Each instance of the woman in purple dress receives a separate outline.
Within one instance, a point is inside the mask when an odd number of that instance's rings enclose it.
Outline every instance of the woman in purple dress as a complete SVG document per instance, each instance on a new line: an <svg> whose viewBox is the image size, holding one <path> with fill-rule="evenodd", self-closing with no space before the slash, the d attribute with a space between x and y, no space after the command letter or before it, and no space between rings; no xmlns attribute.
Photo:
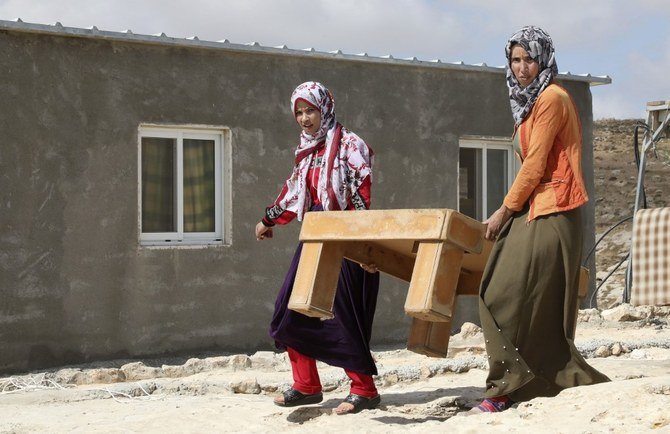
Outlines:
<svg viewBox="0 0 670 434"><path fill-rule="evenodd" d="M320 403L323 398L316 360L342 368L351 380L350 393L334 411L338 414L355 413L365 409L375 408L381 401L372 377L378 373L371 354L369 344L378 291L379 273L370 273L354 262L343 260L333 307L334 319L326 320L306 316L287 308L295 279L302 246L299 244L275 304L275 309L270 328L270 334L278 348L288 352L294 380L292 387L273 401L283 407ZM302 220L305 212L327 210L364 210L369 208L371 187L373 152L361 138L338 123L334 111L334 100L331 93L319 82L306 82L297 87L291 96L291 107L297 122L302 130L292 173L274 203L266 209L265 215L256 226L255 233L258 240L271 239L274 226L288 223L294 219Z"/></svg>

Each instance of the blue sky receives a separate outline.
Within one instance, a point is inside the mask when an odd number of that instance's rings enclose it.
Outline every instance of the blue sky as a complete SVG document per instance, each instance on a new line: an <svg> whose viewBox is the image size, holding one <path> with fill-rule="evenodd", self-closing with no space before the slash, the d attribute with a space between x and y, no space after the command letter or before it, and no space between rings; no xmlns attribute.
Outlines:
<svg viewBox="0 0 670 434"><path fill-rule="evenodd" d="M448 62L483 63L499 67L505 63L503 48L508 36L523 25L532 24L542 26L552 37L556 46L559 71L577 74L610 75L613 84L592 88L595 118L642 118L647 101L670 99L670 0L567 0L555 1L521 0L510 1L496 0L251 0L107 0L0 0L0 19L10 20L20 17L24 22L52 24L57 21L66 26L87 27L94 25L103 30L123 31L131 28L134 33L151 34L164 32L173 37L197 36L207 40L228 40L239 43L255 41L268 46L286 45L292 48L313 48L323 51L341 50L346 53L391 54L395 57L416 57L423 60L438 59Z"/></svg>

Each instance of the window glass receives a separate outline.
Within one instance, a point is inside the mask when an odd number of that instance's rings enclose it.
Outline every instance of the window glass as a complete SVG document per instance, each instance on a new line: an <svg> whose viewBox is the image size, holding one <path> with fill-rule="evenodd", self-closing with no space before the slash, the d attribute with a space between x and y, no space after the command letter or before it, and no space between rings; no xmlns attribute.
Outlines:
<svg viewBox="0 0 670 434"><path fill-rule="evenodd" d="M501 206L508 188L507 184L508 176L508 161L509 151L500 149L487 149L487 194L486 201L488 214L486 218Z"/></svg>
<svg viewBox="0 0 670 434"><path fill-rule="evenodd" d="M459 211L464 214L478 220L482 219L481 201L482 193L482 183L480 183L482 163L482 150L475 148L461 148L459 160Z"/></svg>
<svg viewBox="0 0 670 434"><path fill-rule="evenodd" d="M184 216L184 232L215 232L215 224L215 144L213 140L183 139L183 157L184 165L183 184L184 206L183 210Z"/></svg>
<svg viewBox="0 0 670 434"><path fill-rule="evenodd" d="M506 140L487 141L487 140L466 139L460 142L459 167L459 180L458 184L459 198L459 212L480 221L487 219L502 203L506 194L511 186L512 175L515 169L512 158L512 144Z"/></svg>
<svg viewBox="0 0 670 434"><path fill-rule="evenodd" d="M141 142L142 148L142 171L141 175L142 183L142 210L141 219L143 232L175 232L177 228L176 195L177 191L175 182L176 178L176 140L171 138L143 137Z"/></svg>

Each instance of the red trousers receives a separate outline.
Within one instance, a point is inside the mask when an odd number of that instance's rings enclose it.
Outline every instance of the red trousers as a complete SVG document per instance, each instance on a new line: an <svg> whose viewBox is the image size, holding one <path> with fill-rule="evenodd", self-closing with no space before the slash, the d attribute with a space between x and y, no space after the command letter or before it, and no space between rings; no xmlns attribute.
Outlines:
<svg viewBox="0 0 670 434"><path fill-rule="evenodd" d="M312 394L321 392L322 388L316 365L316 360L300 353L291 348L287 348L288 353L292 369L294 383L292 387L302 393L307 394ZM351 380L350 393L369 398L374 397L378 395L372 376L347 370L345 368L345 373Z"/></svg>

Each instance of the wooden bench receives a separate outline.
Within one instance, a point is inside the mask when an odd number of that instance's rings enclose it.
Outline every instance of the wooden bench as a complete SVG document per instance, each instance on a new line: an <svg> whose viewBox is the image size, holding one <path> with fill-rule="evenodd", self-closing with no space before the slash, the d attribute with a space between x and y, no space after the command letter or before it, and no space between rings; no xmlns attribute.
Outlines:
<svg viewBox="0 0 670 434"><path fill-rule="evenodd" d="M376 265L378 270L410 283L404 307L405 312L413 318L407 345L409 350L434 357L446 357L457 296L477 295L483 271L493 243L484 238L485 225L456 211L449 209L403 209L399 210L337 211L306 213L300 235L303 248L292 293L288 307L309 316L329 319L333 317L332 310L342 259L346 258L359 263Z"/></svg>

